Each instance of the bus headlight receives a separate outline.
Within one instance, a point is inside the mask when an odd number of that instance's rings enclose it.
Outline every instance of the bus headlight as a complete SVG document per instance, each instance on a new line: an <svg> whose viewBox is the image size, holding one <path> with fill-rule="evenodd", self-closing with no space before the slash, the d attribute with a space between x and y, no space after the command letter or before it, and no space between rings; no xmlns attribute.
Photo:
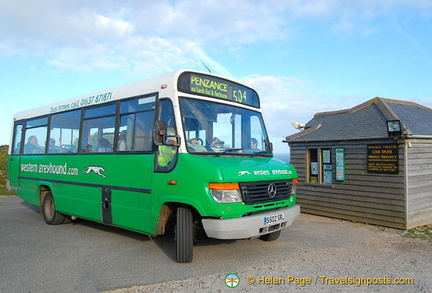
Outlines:
<svg viewBox="0 0 432 293"><path fill-rule="evenodd" d="M295 195L297 193L296 189L297 190L298 179L296 178L294 179L292 179L292 184L291 195Z"/></svg>
<svg viewBox="0 0 432 293"><path fill-rule="evenodd" d="M209 186L212 196L215 201L219 203L235 203L242 202L242 200L238 183L210 183Z"/></svg>

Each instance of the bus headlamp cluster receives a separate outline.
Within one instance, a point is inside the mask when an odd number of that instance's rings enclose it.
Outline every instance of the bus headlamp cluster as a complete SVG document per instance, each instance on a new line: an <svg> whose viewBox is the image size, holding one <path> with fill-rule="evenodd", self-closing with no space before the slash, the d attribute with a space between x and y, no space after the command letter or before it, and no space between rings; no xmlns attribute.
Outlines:
<svg viewBox="0 0 432 293"><path fill-rule="evenodd" d="M292 184L291 195L295 195L297 193L296 189L297 190L298 179L296 178L292 180Z"/></svg>
<svg viewBox="0 0 432 293"><path fill-rule="evenodd" d="M219 203L235 203L242 202L239 186L237 183L210 183L209 186L211 193L212 196L215 201Z"/></svg>

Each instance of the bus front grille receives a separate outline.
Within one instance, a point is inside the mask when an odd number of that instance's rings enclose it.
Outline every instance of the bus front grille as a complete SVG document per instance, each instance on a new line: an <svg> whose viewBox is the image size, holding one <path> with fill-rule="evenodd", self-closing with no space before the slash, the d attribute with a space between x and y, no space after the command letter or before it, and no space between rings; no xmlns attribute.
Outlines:
<svg viewBox="0 0 432 293"><path fill-rule="evenodd" d="M241 182L239 183L244 203L250 205L270 202L282 200L290 198L292 189L292 180L277 180L273 181L267 181L245 182Z"/></svg>

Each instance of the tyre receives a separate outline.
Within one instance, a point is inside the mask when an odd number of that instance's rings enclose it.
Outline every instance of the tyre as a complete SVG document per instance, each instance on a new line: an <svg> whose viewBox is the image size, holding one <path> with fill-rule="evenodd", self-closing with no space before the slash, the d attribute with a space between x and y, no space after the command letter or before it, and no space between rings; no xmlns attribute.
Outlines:
<svg viewBox="0 0 432 293"><path fill-rule="evenodd" d="M281 230L280 230L267 234L260 236L259 238L264 241L274 241L278 239L281 233Z"/></svg>
<svg viewBox="0 0 432 293"><path fill-rule="evenodd" d="M175 232L176 254L176 261L179 263L188 263L192 261L193 255L193 217L192 212L188 209L184 207L177 207L176 224Z"/></svg>
<svg viewBox="0 0 432 293"><path fill-rule="evenodd" d="M50 225L55 225L62 224L65 220L65 216L62 214L56 211L55 204L51 191L46 193L42 206L42 212L45 222Z"/></svg>

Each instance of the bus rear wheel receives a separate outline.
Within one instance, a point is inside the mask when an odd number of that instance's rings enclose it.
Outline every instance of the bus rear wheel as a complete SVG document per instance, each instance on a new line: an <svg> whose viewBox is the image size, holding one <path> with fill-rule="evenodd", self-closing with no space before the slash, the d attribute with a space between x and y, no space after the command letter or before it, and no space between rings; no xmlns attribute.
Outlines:
<svg viewBox="0 0 432 293"><path fill-rule="evenodd" d="M193 255L193 216L191 210L187 208L183 207L177 207L176 223L175 232L176 254L176 261L179 263L188 263L192 261Z"/></svg>
<svg viewBox="0 0 432 293"><path fill-rule="evenodd" d="M280 230L267 234L260 236L259 238L264 241L274 241L278 239L281 233L281 230Z"/></svg>
<svg viewBox="0 0 432 293"><path fill-rule="evenodd" d="M53 197L51 192L47 192L43 201L42 208L42 212L45 222L50 225L55 225L62 224L65 220L65 216L62 214L56 211L55 204Z"/></svg>

